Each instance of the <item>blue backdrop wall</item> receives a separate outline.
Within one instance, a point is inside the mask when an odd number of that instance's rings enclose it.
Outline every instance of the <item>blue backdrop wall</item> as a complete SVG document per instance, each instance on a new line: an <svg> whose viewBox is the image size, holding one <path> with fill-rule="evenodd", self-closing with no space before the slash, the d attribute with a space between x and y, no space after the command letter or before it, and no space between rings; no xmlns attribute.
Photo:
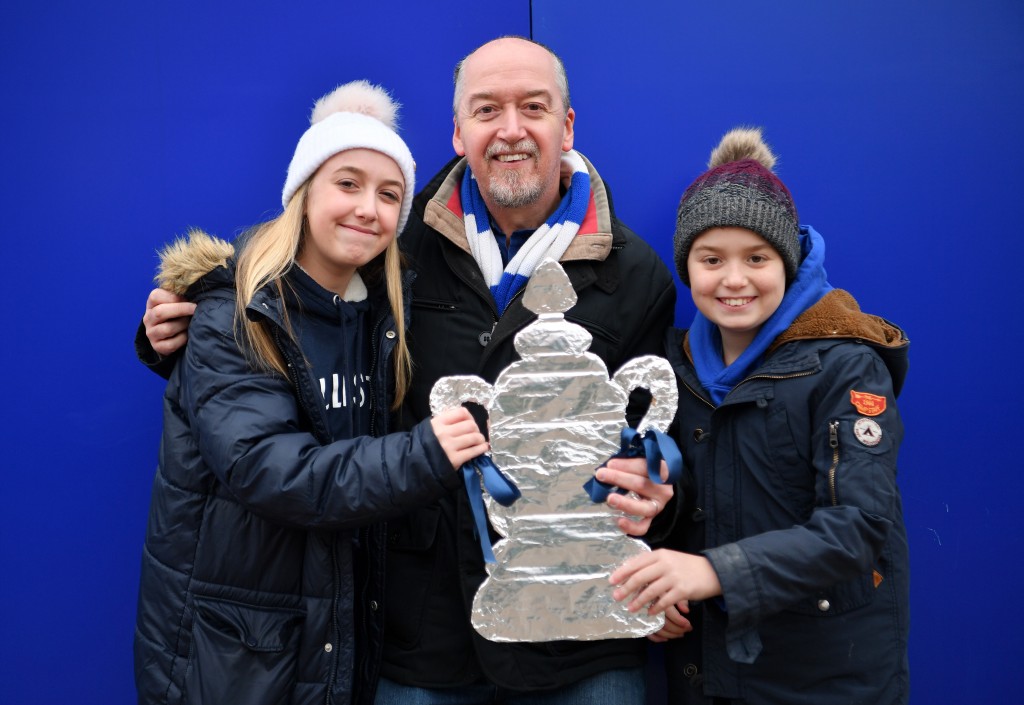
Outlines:
<svg viewBox="0 0 1024 705"><path fill-rule="evenodd" d="M0 528L0 703L132 703L131 647L138 565L159 435L161 382L136 363L130 342L143 309L160 244L194 224L226 237L275 212L288 160L314 98L342 81L364 76L391 87L403 104L403 129L425 180L451 156L450 69L471 48L501 33L525 34L552 46L566 60L577 116L577 145L611 183L618 213L669 260L676 202L726 128L739 124L761 125L781 159L778 170L793 192L802 217L826 235L831 281L855 292L865 308L903 324L912 341L912 371L900 402L908 434L901 456L901 481L912 554L913 703L1010 702L1020 698L1024 613L1016 499L1024 493L1024 468L1016 446L1024 378L1015 360L1022 343L1016 207L1023 186L1024 6L1015 0L892 0L699 3L596 0L504 0L478 4L297 2L47 3L12 0L0 8L0 176L6 269L0 292L8 310L2 369L4 412ZM694 310L681 291L678 318L685 325Z"/></svg>

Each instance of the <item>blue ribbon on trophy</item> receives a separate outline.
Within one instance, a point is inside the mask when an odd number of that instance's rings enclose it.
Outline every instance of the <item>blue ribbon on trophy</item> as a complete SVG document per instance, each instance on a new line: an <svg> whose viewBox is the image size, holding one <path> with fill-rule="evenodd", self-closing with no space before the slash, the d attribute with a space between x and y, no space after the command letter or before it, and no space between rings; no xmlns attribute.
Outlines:
<svg viewBox="0 0 1024 705"><path fill-rule="evenodd" d="M487 515L481 487L481 481L492 498L502 506L508 507L521 497L521 493L512 481L499 470L488 455L481 455L462 466L463 476L473 515L476 530L485 562L492 563L496 562L489 537Z"/></svg>
<svg viewBox="0 0 1024 705"><path fill-rule="evenodd" d="M620 440L620 451L611 457L615 458L646 457L649 480L657 484L673 484L682 476L683 461L682 455L676 443L671 437L655 428L650 428L642 434L629 427L622 429ZM612 491L621 494L626 494L626 490L599 480L595 476L584 484L584 488L594 503L605 501ZM661 460L665 460L668 470L667 476L663 481L660 471Z"/></svg>

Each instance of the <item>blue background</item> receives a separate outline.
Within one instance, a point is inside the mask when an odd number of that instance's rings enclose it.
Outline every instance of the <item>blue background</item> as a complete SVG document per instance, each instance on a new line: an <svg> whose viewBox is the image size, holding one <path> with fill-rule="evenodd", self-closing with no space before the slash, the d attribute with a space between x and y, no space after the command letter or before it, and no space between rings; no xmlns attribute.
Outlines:
<svg viewBox="0 0 1024 705"><path fill-rule="evenodd" d="M1018 502L1024 491L1020 445L1022 324L1019 202L1024 184L1024 4L1014 0L734 1L727 3L545 0L478 3L204 2L9 2L0 9L0 173L5 271L0 287L8 321L1 352L4 413L0 527L0 703L133 703L131 649L139 560L159 436L161 381L137 364L131 344L162 243L195 224L227 238L276 212L285 170L314 98L341 82L364 76L391 88L404 104L403 127L424 183L451 155L451 71L458 58L499 33L525 34L550 45L566 60L576 115L577 144L611 185L619 215L670 260L675 205L726 128L739 124L762 125L803 218L826 236L831 282L854 291L864 308L900 323L911 337L912 370L899 404L907 427L900 477L912 554L912 700L915 704L1020 701L1024 613ZM685 326L694 312L683 288L677 315Z"/></svg>

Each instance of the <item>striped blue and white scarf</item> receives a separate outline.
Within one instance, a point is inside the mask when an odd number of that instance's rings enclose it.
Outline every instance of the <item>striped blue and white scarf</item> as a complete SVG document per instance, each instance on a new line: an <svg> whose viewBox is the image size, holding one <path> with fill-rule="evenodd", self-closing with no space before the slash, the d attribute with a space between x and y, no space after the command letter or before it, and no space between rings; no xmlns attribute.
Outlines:
<svg viewBox="0 0 1024 705"><path fill-rule="evenodd" d="M558 261L574 239L586 214L590 197L590 179L588 170L582 157L574 150L562 155L562 169L564 174L567 167L571 172L570 184L558 207L545 223L532 234L506 266L502 266L501 252L490 226L490 219L475 177L468 167L463 175L460 192L466 233L472 253L496 302L499 314L503 314L508 304L529 279L536 266L547 257Z"/></svg>

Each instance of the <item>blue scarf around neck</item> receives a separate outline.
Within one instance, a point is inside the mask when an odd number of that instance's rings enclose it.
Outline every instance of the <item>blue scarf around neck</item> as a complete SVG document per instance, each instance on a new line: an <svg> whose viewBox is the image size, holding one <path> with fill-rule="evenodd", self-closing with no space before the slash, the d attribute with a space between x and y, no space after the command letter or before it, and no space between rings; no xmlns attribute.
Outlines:
<svg viewBox="0 0 1024 705"><path fill-rule="evenodd" d="M828 282L824 266L825 247L823 238L811 226L801 226L799 236L803 259L794 280L789 286L778 308L761 327L754 339L738 358L728 366L724 365L721 337L718 327L698 311L689 330L689 343L698 379L716 405L720 405L729 392L761 363L765 352L779 335L789 328L793 321L833 288Z"/></svg>

